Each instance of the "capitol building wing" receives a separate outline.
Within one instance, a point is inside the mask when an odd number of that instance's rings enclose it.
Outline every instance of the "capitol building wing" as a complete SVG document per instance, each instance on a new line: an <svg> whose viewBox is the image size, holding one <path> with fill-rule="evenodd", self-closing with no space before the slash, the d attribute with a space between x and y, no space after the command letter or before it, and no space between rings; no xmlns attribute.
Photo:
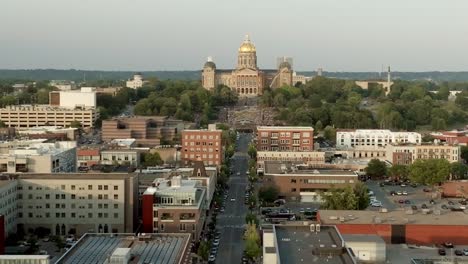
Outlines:
<svg viewBox="0 0 468 264"><path fill-rule="evenodd" d="M205 89L211 90L215 89L218 85L224 85L229 87L241 96L250 97L262 95L265 88L269 87L274 89L286 85L295 85L295 81L305 76L296 76L293 71L290 63L286 61L279 63L278 69L272 70L260 70L257 66L257 62L256 47L250 40L249 36L246 36L238 51L237 65L235 69L217 69L215 64L210 57L205 64L202 71L202 84Z"/></svg>

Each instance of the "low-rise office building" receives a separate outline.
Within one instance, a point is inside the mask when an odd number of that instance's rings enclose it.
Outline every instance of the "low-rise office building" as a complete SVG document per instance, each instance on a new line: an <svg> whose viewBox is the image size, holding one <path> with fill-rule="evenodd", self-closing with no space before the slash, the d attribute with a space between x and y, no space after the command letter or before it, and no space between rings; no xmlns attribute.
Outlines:
<svg viewBox="0 0 468 264"><path fill-rule="evenodd" d="M74 107L76 108L42 105L11 105L0 109L0 120L5 123L5 125L9 127L26 128L42 126L57 126L66 127L70 126L72 122L76 121L81 123L82 127L86 128L93 127L96 121L99 117L98 111L93 107Z"/></svg>
<svg viewBox="0 0 468 264"><path fill-rule="evenodd" d="M85 167L88 168L94 165L100 164L101 157L100 150L99 148L82 148L84 147L77 149L77 168L81 167Z"/></svg>
<svg viewBox="0 0 468 264"><path fill-rule="evenodd" d="M393 132L389 130L371 129L358 129L354 130L338 130L336 133L336 144L337 148L351 148L357 146L365 146L384 147L389 144L402 144L406 143L417 144L421 144L422 140L421 134L414 132Z"/></svg>
<svg viewBox="0 0 468 264"><path fill-rule="evenodd" d="M72 141L64 141L52 143L29 143L35 141L26 141L25 147L19 147L15 144L16 148L9 149L8 153L0 154L0 172L15 173L24 172L37 173L76 172L76 142Z"/></svg>
<svg viewBox="0 0 468 264"><path fill-rule="evenodd" d="M53 235L65 235L69 233L83 234L88 232L105 233L132 233L137 224L138 208L138 181L136 175L127 173L65 174L23 174L17 177L18 217L17 222L26 230L41 227L48 228Z"/></svg>
<svg viewBox="0 0 468 264"><path fill-rule="evenodd" d="M287 162L302 163L308 165L313 165L319 167L325 164L325 152L317 151L302 152L284 151L257 151L257 168L263 171L264 167L264 163L267 161L282 161Z"/></svg>
<svg viewBox="0 0 468 264"><path fill-rule="evenodd" d="M145 191L142 197L142 206L143 232L150 233L191 233L194 240L198 241L204 224L208 207L206 200L206 189L197 180L184 180L179 176L175 176L168 180L155 180L154 184Z"/></svg>
<svg viewBox="0 0 468 264"><path fill-rule="evenodd" d="M126 82L126 87L130 88L135 89L143 87L144 83L146 83L146 82L143 77L141 73L136 73L133 77L133 78L127 81Z"/></svg>
<svg viewBox="0 0 468 264"><path fill-rule="evenodd" d="M387 155L388 159L392 164L396 164L405 165L412 164L415 160L420 159L445 159L451 163L460 161L460 146L456 145L446 145L424 144L420 145L402 144L399 145L391 145L387 146Z"/></svg>
<svg viewBox="0 0 468 264"><path fill-rule="evenodd" d="M257 133L256 137L257 141L257 151L292 151L296 152L301 151L309 152L313 150L313 135L314 129L311 127L301 127L257 126Z"/></svg>
<svg viewBox="0 0 468 264"><path fill-rule="evenodd" d="M17 133L21 138L38 139L46 139L67 140L76 140L78 136L78 129L70 127L66 128L51 126L42 126L40 127L34 127L23 129L17 129Z"/></svg>
<svg viewBox="0 0 468 264"><path fill-rule="evenodd" d="M100 155L101 153L101 159L100 164L107 165L113 165L117 164L122 165L128 165L136 167L140 166L140 162L141 150L137 149L107 149L105 150L101 150Z"/></svg>
<svg viewBox="0 0 468 264"><path fill-rule="evenodd" d="M288 199L306 202L321 202L321 192L325 192L332 188L343 188L349 186L354 186L358 181L358 175L354 171L309 168L308 166L299 165L289 162L269 161L265 163L264 180L264 184L276 186L279 190L281 197Z"/></svg>

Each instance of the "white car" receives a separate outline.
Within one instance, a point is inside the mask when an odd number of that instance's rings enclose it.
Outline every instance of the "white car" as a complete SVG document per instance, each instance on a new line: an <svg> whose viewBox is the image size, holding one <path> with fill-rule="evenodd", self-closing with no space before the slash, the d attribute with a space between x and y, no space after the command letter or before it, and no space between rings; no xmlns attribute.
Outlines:
<svg viewBox="0 0 468 264"><path fill-rule="evenodd" d="M235 202L237 200L235 198L231 198L230 200L231 202Z"/></svg>
<svg viewBox="0 0 468 264"><path fill-rule="evenodd" d="M370 196L374 196L374 192L370 190L369 189L368 193Z"/></svg>
<svg viewBox="0 0 468 264"><path fill-rule="evenodd" d="M372 207L381 207L382 205L382 203L381 202L376 200L377 201L373 201L371 204Z"/></svg>
<svg viewBox="0 0 468 264"><path fill-rule="evenodd" d="M236 172L238 173L235 175L240 176L240 172Z"/></svg>

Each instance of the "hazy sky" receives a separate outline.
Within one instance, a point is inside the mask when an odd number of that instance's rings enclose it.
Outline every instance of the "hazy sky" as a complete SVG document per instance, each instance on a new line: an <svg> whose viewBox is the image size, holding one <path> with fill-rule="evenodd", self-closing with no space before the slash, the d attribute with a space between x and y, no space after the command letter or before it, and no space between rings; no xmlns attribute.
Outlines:
<svg viewBox="0 0 468 264"><path fill-rule="evenodd" d="M219 68L233 68L236 62L237 50L246 33L250 35L257 48L258 63L261 68L273 68L278 56L290 56L294 58L294 67L298 70L314 70L321 66L327 71L379 71L382 65L391 65L395 71L453 70L468 71L468 0L267 0L35 0L0 0L0 69L42 68L104 70L199 70L208 56L212 56Z"/></svg>

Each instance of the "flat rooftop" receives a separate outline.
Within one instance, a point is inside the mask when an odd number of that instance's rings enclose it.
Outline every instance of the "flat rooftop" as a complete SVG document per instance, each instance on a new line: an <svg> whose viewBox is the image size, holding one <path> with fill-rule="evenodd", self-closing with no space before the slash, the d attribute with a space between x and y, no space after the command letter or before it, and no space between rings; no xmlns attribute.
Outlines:
<svg viewBox="0 0 468 264"><path fill-rule="evenodd" d="M108 263L108 259L117 248L130 248L130 255L133 256L128 263L135 264L151 263L156 264L175 264L179 263L181 259L185 258L184 254L188 249L190 234L147 234L144 236L137 237L132 234L85 234L80 240L57 261L56 264L72 263L75 264L90 264L88 263L100 264Z"/></svg>
<svg viewBox="0 0 468 264"><path fill-rule="evenodd" d="M287 176L293 175L302 176L348 176L346 177L354 176L358 176L355 172L348 170L324 169L316 169L310 168L306 166L302 166L291 162L279 161L265 161L265 174L277 174Z"/></svg>
<svg viewBox="0 0 468 264"><path fill-rule="evenodd" d="M257 130L261 130L278 131L287 131L285 130L294 131L309 131L313 130L313 127L309 127L291 126L257 126Z"/></svg>
<svg viewBox="0 0 468 264"><path fill-rule="evenodd" d="M334 226L321 226L320 231L318 232L311 232L309 226L300 226L274 225L279 255L281 263L286 263L290 264L299 263L316 263L320 264L324 263L335 264L351 264L355 263L348 250L343 247L343 241L340 235Z"/></svg>
<svg viewBox="0 0 468 264"><path fill-rule="evenodd" d="M466 225L468 222L468 214L464 212L443 212L439 215L434 213L424 214L420 211L409 214L403 210L399 210L389 211L385 213L376 211L333 210L319 210L319 218L321 223L326 225L349 224L403 224L440 225Z"/></svg>

